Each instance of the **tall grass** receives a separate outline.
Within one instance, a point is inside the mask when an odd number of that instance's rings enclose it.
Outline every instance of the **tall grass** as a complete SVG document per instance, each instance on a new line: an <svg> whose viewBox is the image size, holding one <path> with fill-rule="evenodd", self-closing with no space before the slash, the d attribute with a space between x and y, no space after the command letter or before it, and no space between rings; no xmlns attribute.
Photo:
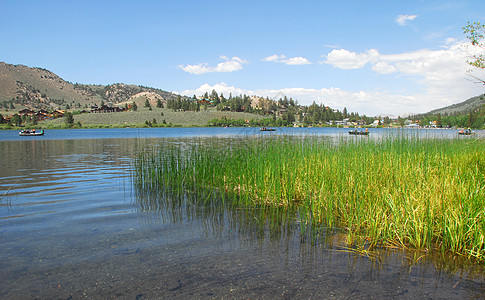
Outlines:
<svg viewBox="0 0 485 300"><path fill-rule="evenodd" d="M216 141L205 143L196 143L189 146L145 151L135 160L134 179L138 189L159 193L176 193L181 191L194 190L205 193L200 199L207 202L215 192L241 206L297 207L307 220L315 225L345 229L348 234L348 242L352 244L365 244L369 247L386 246L425 250L436 250L458 254L483 261L485 257L485 146L482 140L460 139L449 140L431 139L419 139L415 137L390 137L379 141L370 139L348 140L342 139L337 143L329 143L315 137L264 137L244 139L230 144L221 144Z"/></svg>

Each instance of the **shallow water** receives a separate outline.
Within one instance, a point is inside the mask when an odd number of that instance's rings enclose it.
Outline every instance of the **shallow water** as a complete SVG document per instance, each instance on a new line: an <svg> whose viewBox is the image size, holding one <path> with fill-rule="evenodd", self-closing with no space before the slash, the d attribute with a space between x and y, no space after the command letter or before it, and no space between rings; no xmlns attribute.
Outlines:
<svg viewBox="0 0 485 300"><path fill-rule="evenodd" d="M167 201L160 201L160 195L140 195L134 190L129 173L134 153L149 145L174 142L182 144L202 135L228 138L261 133L239 129L197 131L203 129L179 129L180 133L148 129L47 131L44 138L18 138L15 132L0 132L0 267L0 299L7 299L77 299L81 298L100 299L116 297L129 299L180 298L374 298L482 298L485 294L485 273L481 267L467 267L448 260L425 256L417 261L410 253L382 251L379 260L345 251L337 234L311 231L298 221L297 212L272 212L238 209L216 199L206 202L197 201L197 195L186 193ZM328 136L334 137L346 132L329 130Z"/></svg>

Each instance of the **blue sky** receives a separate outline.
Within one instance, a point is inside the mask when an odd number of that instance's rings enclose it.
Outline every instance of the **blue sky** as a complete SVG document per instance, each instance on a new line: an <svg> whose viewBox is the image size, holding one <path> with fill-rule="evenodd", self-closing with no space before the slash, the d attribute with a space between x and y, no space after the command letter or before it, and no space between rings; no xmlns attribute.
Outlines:
<svg viewBox="0 0 485 300"><path fill-rule="evenodd" d="M207 1L40 1L0 0L0 61L49 69L70 82L104 84L123 83L144 85L193 96L215 89L227 96L231 93L275 97L286 95L308 106L312 102L367 115L419 113L460 102L485 92L485 87L474 83L467 74L466 58L473 49L467 48L462 28L469 21L485 21L485 1ZM474 70L473 75L485 77L479 70Z"/></svg>

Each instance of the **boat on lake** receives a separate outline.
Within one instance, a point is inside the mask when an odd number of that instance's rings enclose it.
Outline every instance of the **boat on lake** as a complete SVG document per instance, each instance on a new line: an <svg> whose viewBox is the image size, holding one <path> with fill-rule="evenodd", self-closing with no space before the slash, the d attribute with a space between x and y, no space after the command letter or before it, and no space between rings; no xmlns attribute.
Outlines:
<svg viewBox="0 0 485 300"><path fill-rule="evenodd" d="M369 133L369 131L368 130L364 131L360 131L356 129L354 130L352 130L348 132L349 134L354 135L368 135Z"/></svg>
<svg viewBox="0 0 485 300"><path fill-rule="evenodd" d="M43 136L44 134L44 130L39 131L31 130L21 130L23 131L19 132L19 136Z"/></svg>
<svg viewBox="0 0 485 300"><path fill-rule="evenodd" d="M274 128L269 128L263 127L259 130L262 131L276 131L276 129Z"/></svg>
<svg viewBox="0 0 485 300"><path fill-rule="evenodd" d="M468 129L466 130L462 130L457 133L460 135L471 135L475 133L470 130L472 129Z"/></svg>

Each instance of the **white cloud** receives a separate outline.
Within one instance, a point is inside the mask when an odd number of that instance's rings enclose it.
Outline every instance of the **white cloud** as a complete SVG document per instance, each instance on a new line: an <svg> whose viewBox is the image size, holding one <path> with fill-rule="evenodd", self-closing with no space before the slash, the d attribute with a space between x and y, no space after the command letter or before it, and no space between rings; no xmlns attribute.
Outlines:
<svg viewBox="0 0 485 300"><path fill-rule="evenodd" d="M332 50L326 57L325 63L341 69L357 69L362 68L369 64L372 65L372 70L380 74L387 74L396 73L402 75L418 76L424 80L426 85L430 86L443 83L452 84L452 82L462 77L467 68L466 59L466 54L463 50L465 44L454 43L439 50L432 50L424 49L410 52L406 52L394 54L380 54L377 50L372 49L362 53L352 52L346 49Z"/></svg>
<svg viewBox="0 0 485 300"><path fill-rule="evenodd" d="M232 72L236 71L241 70L246 61L238 57L229 58L226 56L219 56L224 61L218 64L214 67L210 67L207 63L201 63L194 65L178 65L177 67L188 73L200 75L200 74L216 72Z"/></svg>
<svg viewBox="0 0 485 300"><path fill-rule="evenodd" d="M476 95L480 93L475 87L471 86L464 88L467 84L466 70L470 67L466 64L467 54L464 50L465 44L454 42L449 38L450 45L443 46L441 50L433 50L423 49L415 51L384 55L373 49L360 53L352 52L345 49L333 50L327 55L327 59L323 63L329 64L341 69L355 69L362 68L370 64L372 70L380 74L393 74L401 76L406 76L412 81L414 81L424 88L425 94L420 96L422 99L435 97L437 99L460 99L464 100L470 96L470 89L475 91ZM463 90L468 88L468 92ZM477 70L474 72L481 72ZM442 104L448 104L444 102Z"/></svg>
<svg viewBox="0 0 485 300"><path fill-rule="evenodd" d="M282 62L288 65L300 65L311 64L311 62L307 59L303 57L294 57L290 58L282 60Z"/></svg>
<svg viewBox="0 0 485 300"><path fill-rule="evenodd" d="M407 21L411 21L417 18L417 15L398 15L395 20L398 25L403 26L405 25Z"/></svg>
<svg viewBox="0 0 485 300"><path fill-rule="evenodd" d="M178 68L179 68L186 72L199 75L200 74L211 72L211 70L207 65L207 63L199 63L201 64L193 65L185 65L187 66L179 65Z"/></svg>
<svg viewBox="0 0 485 300"><path fill-rule="evenodd" d="M448 38L445 40L445 44L448 45L453 43L456 42L456 39L452 38Z"/></svg>
<svg viewBox="0 0 485 300"><path fill-rule="evenodd" d="M358 69L364 67L366 64L375 59L378 54L377 50L372 49L367 51L366 53L358 53L349 51L345 49L334 49L327 55L327 59L324 63L330 64L338 68L343 69Z"/></svg>
<svg viewBox="0 0 485 300"><path fill-rule="evenodd" d="M379 61L381 62L378 62L372 66L372 70L376 71L377 73L384 74L388 74L397 72L397 68L384 61Z"/></svg>
<svg viewBox="0 0 485 300"><path fill-rule="evenodd" d="M278 55L274 54L276 55L272 55L264 58L263 61L273 62L277 62L281 60L282 59L286 58L286 56L284 55Z"/></svg>
<svg viewBox="0 0 485 300"><path fill-rule="evenodd" d="M198 88L189 90L185 90L180 92L173 92L175 93L188 96L198 95L202 95L207 92L211 94L212 90L216 90L219 94L222 93L226 96L227 96L231 93L234 95L246 94L251 95L255 95L255 91L247 90L230 86L223 82L217 84L211 85L207 84L207 83L202 85Z"/></svg>
<svg viewBox="0 0 485 300"><path fill-rule="evenodd" d="M276 54L264 58L263 61L274 62L283 63L289 65L300 65L311 64L311 63L307 58L301 57L296 57L288 58L287 59L285 55L276 55Z"/></svg>

